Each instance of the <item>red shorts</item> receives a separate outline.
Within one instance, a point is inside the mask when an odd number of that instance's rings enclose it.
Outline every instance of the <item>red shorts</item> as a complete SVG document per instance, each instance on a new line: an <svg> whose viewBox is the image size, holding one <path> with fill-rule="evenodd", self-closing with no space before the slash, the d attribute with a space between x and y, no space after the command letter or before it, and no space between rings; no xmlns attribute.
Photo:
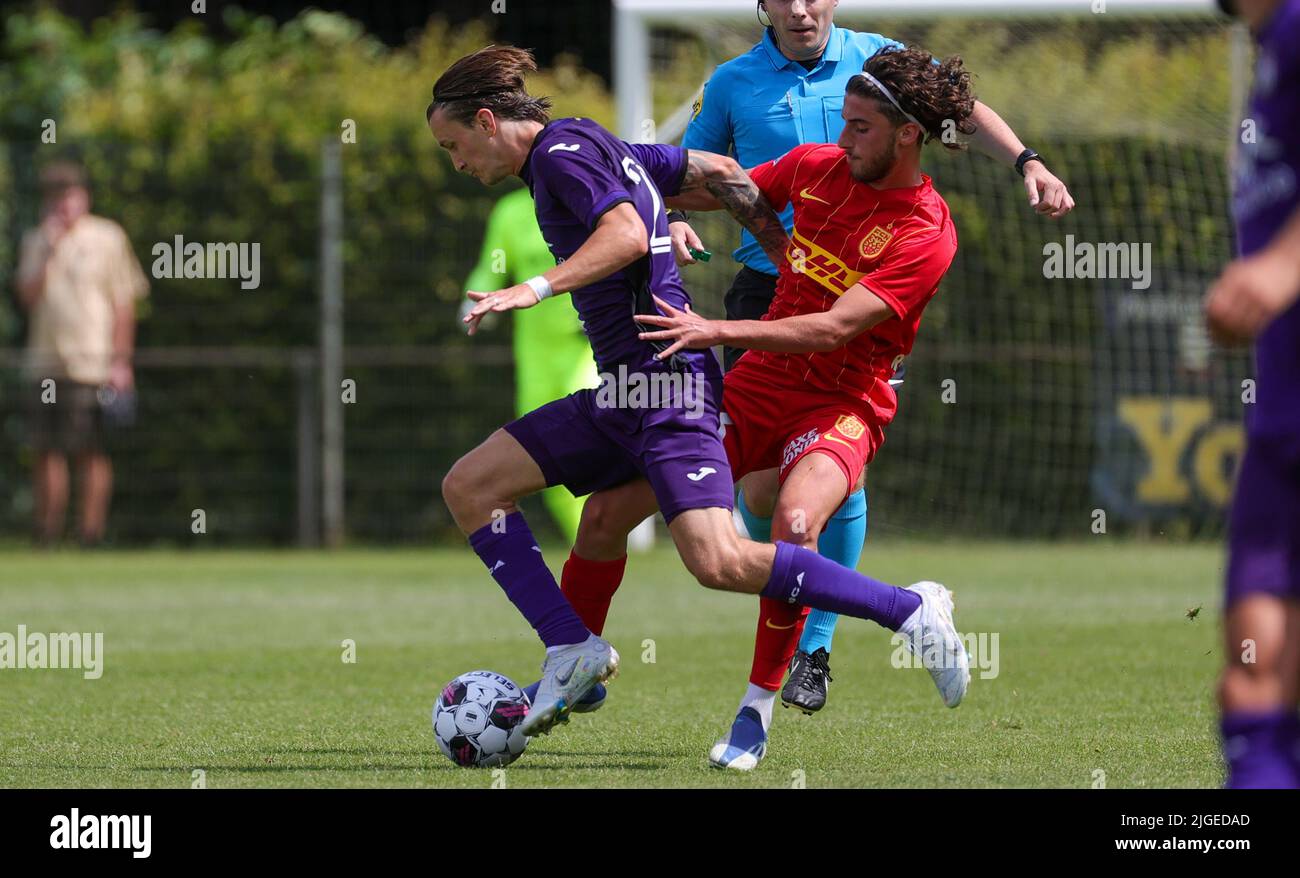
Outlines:
<svg viewBox="0 0 1300 878"><path fill-rule="evenodd" d="M869 402L844 394L813 389L801 390L773 387L771 383L743 367L743 362L727 374L724 381L723 406L724 444L735 481L752 472L777 468L782 483L797 462L809 453L823 453L835 461L847 479L846 495L851 492L864 467L868 464L884 441L883 425Z"/></svg>

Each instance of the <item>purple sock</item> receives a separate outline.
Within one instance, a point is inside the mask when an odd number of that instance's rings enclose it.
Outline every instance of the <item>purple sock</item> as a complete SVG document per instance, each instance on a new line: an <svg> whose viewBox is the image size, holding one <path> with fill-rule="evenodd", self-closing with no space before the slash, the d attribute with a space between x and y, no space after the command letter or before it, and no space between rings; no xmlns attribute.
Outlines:
<svg viewBox="0 0 1300 878"><path fill-rule="evenodd" d="M873 621L890 630L896 631L921 604L920 596L910 591L878 581L848 569L809 550L783 542L777 542L775 560L771 577L761 593L765 597Z"/></svg>
<svg viewBox="0 0 1300 878"><path fill-rule="evenodd" d="M511 601L536 631L544 644L548 647L584 642L590 634L561 591L543 559L534 537L521 514L515 511L502 521L484 526L469 537L470 544Z"/></svg>
<svg viewBox="0 0 1300 878"><path fill-rule="evenodd" d="M1221 725L1225 759L1228 765L1228 776L1225 786L1232 789L1264 788L1300 789L1300 719L1293 708L1281 708L1273 711L1261 712L1233 711L1223 714Z"/></svg>

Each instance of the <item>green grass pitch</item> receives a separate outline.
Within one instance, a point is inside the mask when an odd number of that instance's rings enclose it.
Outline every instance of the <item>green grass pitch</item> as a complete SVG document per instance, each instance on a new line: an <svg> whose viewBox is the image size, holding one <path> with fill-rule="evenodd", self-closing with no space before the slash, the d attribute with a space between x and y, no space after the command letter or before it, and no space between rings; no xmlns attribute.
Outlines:
<svg viewBox="0 0 1300 878"><path fill-rule="evenodd" d="M707 592L692 582L668 546L634 558L605 630L624 660L605 707L537 740L504 775L456 768L436 751L429 711L441 685L460 672L487 667L525 684L537 678L541 646L467 548L416 551L32 553L0 551L0 632L104 632L103 678L88 681L76 670L0 669L0 786L189 787L200 768L209 787L545 787L549 786L870 787L1094 786L1205 787L1221 783L1212 692L1221 655L1218 606L1222 553L1218 547L1126 543L1103 537L1067 545L872 540L860 568L893 583L933 578L954 589L959 629L998 636L998 676L975 675L965 703L945 710L925 670L894 668L889 634L869 623L844 619L835 638L829 706L813 718L777 707L767 759L749 776L710 769L706 751L728 724L746 682L756 613L754 598ZM356 663L343 662L344 640L355 641ZM557 570L564 550L551 548L547 558Z"/></svg>

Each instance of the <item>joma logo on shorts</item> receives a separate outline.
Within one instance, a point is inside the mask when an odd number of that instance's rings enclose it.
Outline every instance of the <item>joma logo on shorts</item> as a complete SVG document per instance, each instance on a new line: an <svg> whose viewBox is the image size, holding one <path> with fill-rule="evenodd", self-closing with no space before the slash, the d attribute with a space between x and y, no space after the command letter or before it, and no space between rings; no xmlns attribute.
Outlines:
<svg viewBox="0 0 1300 878"><path fill-rule="evenodd" d="M818 429L813 429L791 441L784 450L781 467L783 471L789 464L820 437Z"/></svg>

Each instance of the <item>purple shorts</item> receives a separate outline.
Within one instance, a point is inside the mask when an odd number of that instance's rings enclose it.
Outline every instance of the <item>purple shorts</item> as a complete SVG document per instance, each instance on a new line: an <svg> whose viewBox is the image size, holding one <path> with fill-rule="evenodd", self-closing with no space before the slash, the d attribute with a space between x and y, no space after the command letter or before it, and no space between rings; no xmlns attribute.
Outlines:
<svg viewBox="0 0 1300 878"><path fill-rule="evenodd" d="M1240 468L1229 523L1229 553L1226 583L1226 604L1230 606L1239 599L1254 594L1268 594L1300 601L1300 437L1250 436Z"/></svg>
<svg viewBox="0 0 1300 878"><path fill-rule="evenodd" d="M734 502L733 479L719 431L718 392L711 385L695 398L692 407L618 407L596 389L579 391L541 407L504 426L525 449L545 475L547 486L563 485L578 497L644 477L649 481L666 522L687 509L719 507L732 510Z"/></svg>

